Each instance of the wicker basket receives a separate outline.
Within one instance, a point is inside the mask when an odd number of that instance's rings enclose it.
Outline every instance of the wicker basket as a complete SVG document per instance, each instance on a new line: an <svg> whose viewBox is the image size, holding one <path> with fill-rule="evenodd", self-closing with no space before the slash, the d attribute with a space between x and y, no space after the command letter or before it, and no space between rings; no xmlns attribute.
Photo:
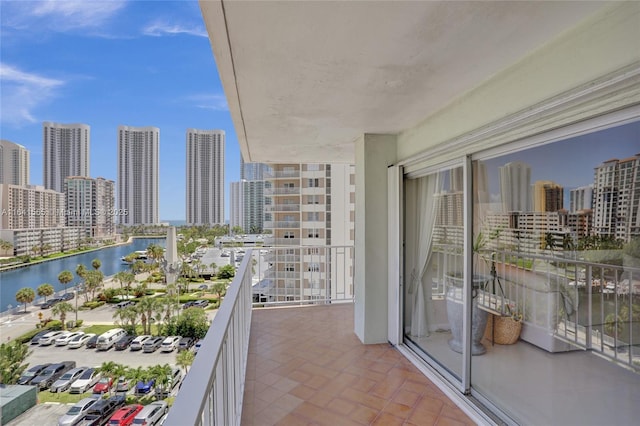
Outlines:
<svg viewBox="0 0 640 426"><path fill-rule="evenodd" d="M503 345L515 344L519 338L522 326L522 322L510 316L504 316L492 315L489 319L485 331L484 338L490 342Z"/></svg>

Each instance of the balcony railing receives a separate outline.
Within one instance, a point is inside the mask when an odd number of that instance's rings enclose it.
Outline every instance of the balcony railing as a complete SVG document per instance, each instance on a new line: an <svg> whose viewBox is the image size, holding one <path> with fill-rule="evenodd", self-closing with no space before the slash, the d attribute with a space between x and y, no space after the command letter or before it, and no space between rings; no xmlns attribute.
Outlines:
<svg viewBox="0 0 640 426"><path fill-rule="evenodd" d="M276 204L274 205L265 205L264 207L264 211L267 212L299 212L300 210L300 205L298 204Z"/></svg>
<svg viewBox="0 0 640 426"><path fill-rule="evenodd" d="M276 188L270 187L272 188L264 188L263 193L265 196L268 195L295 195L300 193L300 188L298 187L290 188L286 188L280 187Z"/></svg>
<svg viewBox="0 0 640 426"><path fill-rule="evenodd" d="M239 425L241 419L251 320L251 251L249 249L215 317L192 366L170 411L164 425L180 426L185 425Z"/></svg>
<svg viewBox="0 0 640 426"><path fill-rule="evenodd" d="M295 221L291 220L293 221L265 221L263 225L265 227L263 228L271 229L294 228L300 228L300 221Z"/></svg>
<svg viewBox="0 0 640 426"><path fill-rule="evenodd" d="M297 178L301 175L299 170L285 171L280 170L276 171L270 170L264 172L264 178L266 179L283 178Z"/></svg>
<svg viewBox="0 0 640 426"><path fill-rule="evenodd" d="M301 242L300 238L283 238L271 237L267 237L264 241L265 246L266 245L275 246L298 246Z"/></svg>

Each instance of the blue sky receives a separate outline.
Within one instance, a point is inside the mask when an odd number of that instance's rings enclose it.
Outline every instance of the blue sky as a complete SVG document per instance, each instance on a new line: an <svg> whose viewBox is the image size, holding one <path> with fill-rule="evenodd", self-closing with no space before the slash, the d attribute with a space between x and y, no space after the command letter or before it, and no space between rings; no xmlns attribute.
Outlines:
<svg viewBox="0 0 640 426"><path fill-rule="evenodd" d="M91 177L105 177L115 181L117 176L117 125L160 127L160 216L162 220L179 220L185 218L185 134L187 128L221 129L226 132L225 159L225 214L228 219L228 183L239 180L240 155L236 136L197 1L88 1L12 1L0 0L1 41L0 48L0 137L28 147L31 157L31 184L42 185L42 122L83 123L91 126Z"/></svg>

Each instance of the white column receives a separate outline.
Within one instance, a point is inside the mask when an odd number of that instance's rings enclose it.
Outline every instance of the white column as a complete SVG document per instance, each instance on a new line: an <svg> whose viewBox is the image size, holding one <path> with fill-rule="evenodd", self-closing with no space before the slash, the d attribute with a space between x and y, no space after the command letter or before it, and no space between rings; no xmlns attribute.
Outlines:
<svg viewBox="0 0 640 426"><path fill-rule="evenodd" d="M387 228L388 224L387 193L387 168L396 162L396 135L383 135L365 134L356 141L355 148L356 168L355 215L355 263L354 282L355 286L354 331L364 344L383 343L388 342L388 308L387 304L388 294L388 270L387 263L389 250Z"/></svg>

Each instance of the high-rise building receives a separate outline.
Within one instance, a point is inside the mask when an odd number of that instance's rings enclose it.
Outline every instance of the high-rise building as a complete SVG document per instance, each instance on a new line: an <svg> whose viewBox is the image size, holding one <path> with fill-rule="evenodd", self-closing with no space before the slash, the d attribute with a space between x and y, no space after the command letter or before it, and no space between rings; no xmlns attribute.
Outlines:
<svg viewBox="0 0 640 426"><path fill-rule="evenodd" d="M0 229L18 229L49 228L64 226L65 203L64 194L38 186L30 185L24 186L8 184L0 184Z"/></svg>
<svg viewBox="0 0 640 426"><path fill-rule="evenodd" d="M25 186L29 184L30 168L30 153L25 147L7 140L0 140L0 183Z"/></svg>
<svg viewBox="0 0 640 426"><path fill-rule="evenodd" d="M48 122L43 122L43 175L44 187L62 193L64 189L64 178L71 176L78 176L89 177L90 173L89 157L90 153L90 127L85 124L64 124Z"/></svg>
<svg viewBox="0 0 640 426"><path fill-rule="evenodd" d="M268 170L268 166L263 163L245 163L243 158L241 158L240 171L240 180L245 180L249 181L254 180L263 180L264 176L265 170Z"/></svg>
<svg viewBox="0 0 640 426"><path fill-rule="evenodd" d="M264 229L272 235L265 241L265 245L273 247L273 253L268 255L269 269L265 274L270 285L264 288L260 298L265 301L282 301L303 299L323 298L338 290L330 285L337 282L336 276L343 278L354 270L348 256L339 259L339 251L326 246L338 246L342 252L353 249L355 235L355 166L343 164L274 164L265 172L264 201ZM353 288L339 290L352 294Z"/></svg>
<svg viewBox="0 0 640 426"><path fill-rule="evenodd" d="M243 221L243 194L242 187L243 181L238 182L230 182L230 210L229 225L232 230L235 227L242 227L244 222Z"/></svg>
<svg viewBox="0 0 640 426"><path fill-rule="evenodd" d="M225 132L221 130L209 130L187 129L186 140L186 170L187 174L186 189L186 220L188 224L198 225L203 224L224 224L224 172Z"/></svg>
<svg viewBox="0 0 640 426"><path fill-rule="evenodd" d="M588 185L573 189L570 190L570 206L569 211L573 213L584 210L588 210L592 209L593 184Z"/></svg>
<svg viewBox="0 0 640 426"><path fill-rule="evenodd" d="M153 224L159 224L159 129L155 127L142 127L118 126L118 213L118 223L126 225Z"/></svg>
<svg viewBox="0 0 640 426"><path fill-rule="evenodd" d="M66 226L84 228L86 236L95 237L106 237L114 234L115 199L114 194L115 182L102 178L69 177L65 180L66 220Z"/></svg>
<svg viewBox="0 0 640 426"><path fill-rule="evenodd" d="M563 209L564 189L561 185L551 181L542 181L536 181L533 186L533 194L534 200L533 211L538 212L555 212Z"/></svg>
<svg viewBox="0 0 640 426"><path fill-rule="evenodd" d="M593 196L593 209L594 231L597 235L613 237L628 242L631 238L640 236L640 154L621 160L613 159L604 162L595 169Z"/></svg>
<svg viewBox="0 0 640 426"><path fill-rule="evenodd" d="M514 161L506 164L500 168L500 187L503 212L511 212L515 211L528 212L532 210L531 181L531 168L528 164L518 161Z"/></svg>

